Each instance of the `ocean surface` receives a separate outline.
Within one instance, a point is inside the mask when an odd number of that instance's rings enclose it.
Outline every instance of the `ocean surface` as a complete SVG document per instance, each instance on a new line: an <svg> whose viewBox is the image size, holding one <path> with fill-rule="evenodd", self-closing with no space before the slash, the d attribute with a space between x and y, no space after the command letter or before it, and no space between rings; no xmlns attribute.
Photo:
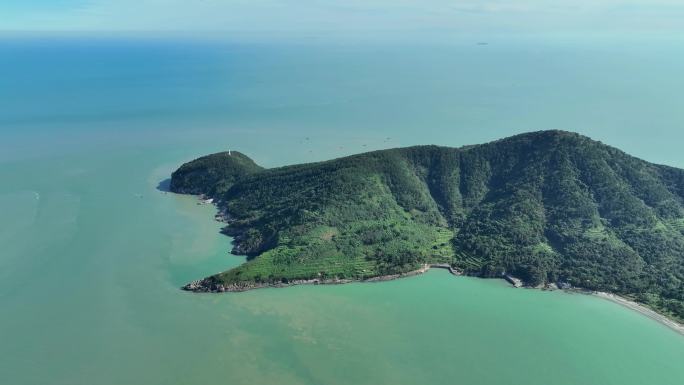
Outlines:
<svg viewBox="0 0 684 385"><path fill-rule="evenodd" d="M392 282L269 289L219 295L200 295L179 291L181 284L243 263L243 257L229 255L230 238L220 235L212 206L198 205L196 198L162 192L158 187L181 163L211 152L238 149L266 167L326 159L376 149L427 143L452 146L479 143L526 131L557 128L580 132L650 161L684 168L684 95L684 51L677 40L638 41L622 39L489 39L486 47L467 40L438 44L233 43L216 40L45 38L0 37L0 383L11 385L188 385L208 383L237 384L431 384L628 385L684 383L684 338L655 321L610 302L584 295L510 288L504 281L454 277L441 270Z"/></svg>

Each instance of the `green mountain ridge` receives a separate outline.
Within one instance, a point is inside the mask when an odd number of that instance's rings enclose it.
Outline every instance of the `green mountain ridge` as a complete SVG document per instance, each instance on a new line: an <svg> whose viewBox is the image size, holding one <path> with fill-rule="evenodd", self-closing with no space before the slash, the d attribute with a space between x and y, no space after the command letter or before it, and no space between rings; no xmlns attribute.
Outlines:
<svg viewBox="0 0 684 385"><path fill-rule="evenodd" d="M376 151L317 163L262 169L246 156L237 152L208 155L184 165L172 174L171 191L213 197L228 223L222 232L234 237L234 253L248 255L247 263L185 287L196 291L239 290L303 280L363 279L412 272L427 263L446 263L471 275L496 278L507 272L532 286L561 281L581 288L611 292L632 298L674 318L684 320L684 170L650 163L578 134L561 131L544 131L518 135L485 144L457 148L422 146Z"/></svg>

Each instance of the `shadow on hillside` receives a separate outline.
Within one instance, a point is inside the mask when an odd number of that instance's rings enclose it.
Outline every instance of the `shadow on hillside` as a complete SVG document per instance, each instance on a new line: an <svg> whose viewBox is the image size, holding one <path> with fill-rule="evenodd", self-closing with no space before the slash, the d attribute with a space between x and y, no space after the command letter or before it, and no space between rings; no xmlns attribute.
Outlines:
<svg viewBox="0 0 684 385"><path fill-rule="evenodd" d="M156 189L163 192L171 192L170 187L171 178L166 178L158 183Z"/></svg>

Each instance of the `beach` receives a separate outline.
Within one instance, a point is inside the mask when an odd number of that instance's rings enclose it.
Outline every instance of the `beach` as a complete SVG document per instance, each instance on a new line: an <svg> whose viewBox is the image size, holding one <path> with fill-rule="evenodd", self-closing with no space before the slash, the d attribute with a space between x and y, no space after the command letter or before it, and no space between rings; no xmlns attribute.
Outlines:
<svg viewBox="0 0 684 385"><path fill-rule="evenodd" d="M643 305L620 296L614 294L603 292L593 292L592 294L596 296L621 305L635 311L656 321L664 325L682 335L684 335L684 325L681 324Z"/></svg>

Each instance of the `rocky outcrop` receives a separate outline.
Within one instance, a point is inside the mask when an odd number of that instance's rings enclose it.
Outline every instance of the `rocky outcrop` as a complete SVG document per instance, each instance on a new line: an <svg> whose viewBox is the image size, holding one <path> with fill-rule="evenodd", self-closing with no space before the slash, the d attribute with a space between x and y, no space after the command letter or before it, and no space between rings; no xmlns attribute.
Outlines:
<svg viewBox="0 0 684 385"><path fill-rule="evenodd" d="M354 282L381 282L386 281L423 274L431 268L439 268L448 270L452 275L459 276L463 273L448 264L424 264L420 269L398 274L384 275L363 279L341 279L337 278L325 279L318 278L310 279L279 281L281 282L243 282L227 285L213 281L211 278L207 278L193 281L183 286L182 290L201 293L239 292L261 288L279 288L297 285L342 284Z"/></svg>
<svg viewBox="0 0 684 385"><path fill-rule="evenodd" d="M512 285L517 288L522 287L523 285L523 281L509 274L503 274L503 278Z"/></svg>
<svg viewBox="0 0 684 385"><path fill-rule="evenodd" d="M182 290L201 293L201 292L210 293L235 292L241 292L254 289L263 288L277 288L297 285L340 284L349 283L355 281L348 279L318 279L292 280L284 282L243 282L226 285L219 283L212 282L207 279L193 281L182 287Z"/></svg>

